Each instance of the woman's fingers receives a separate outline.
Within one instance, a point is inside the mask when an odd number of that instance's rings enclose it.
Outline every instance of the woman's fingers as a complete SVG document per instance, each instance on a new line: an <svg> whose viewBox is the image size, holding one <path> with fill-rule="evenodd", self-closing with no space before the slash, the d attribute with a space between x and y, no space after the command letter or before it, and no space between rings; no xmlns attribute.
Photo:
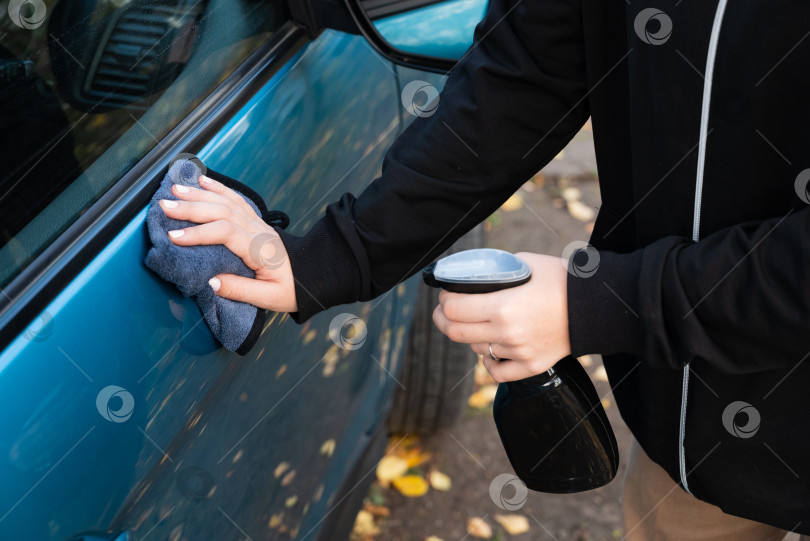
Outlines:
<svg viewBox="0 0 810 541"><path fill-rule="evenodd" d="M179 246L210 245L221 244L241 259L251 269L258 273L263 272L273 276L273 272L285 265L289 266L286 249L278 234L274 230L255 233L244 229L235 225L227 220L219 220L190 227L169 231L168 236L173 243Z"/></svg>
<svg viewBox="0 0 810 541"><path fill-rule="evenodd" d="M512 357L512 350L499 342L486 342L484 343L476 343L469 345L472 351L488 359L492 360L489 353L490 351L490 345L492 348L492 353L496 356L498 360L510 360Z"/></svg>
<svg viewBox="0 0 810 541"><path fill-rule="evenodd" d="M448 318L444 311L443 305L438 305L434 311L433 316L433 320L438 329L452 341L460 343L472 344L484 342L499 342L505 337L498 333L494 326L486 322L465 323Z"/></svg>
<svg viewBox="0 0 810 541"><path fill-rule="evenodd" d="M504 382L525 379L539 373L539 371L530 364L520 362L513 360L492 360L487 353L483 357L482 361L490 374L496 382Z"/></svg>
<svg viewBox="0 0 810 541"><path fill-rule="evenodd" d="M161 200L160 205L165 215L171 218L179 220L183 220L201 224L212 222L219 220L227 220L244 229L248 229L248 223L244 216L236 212L226 204L219 202L196 201L198 202L167 200Z"/></svg>
<svg viewBox="0 0 810 541"><path fill-rule="evenodd" d="M217 275L208 282L218 296L251 304L258 307L279 312L298 312L295 294L295 286L285 247L278 234L268 226L240 194L209 177L199 176L199 181L202 189L175 184L171 191L179 200L162 200L158 203L165 214L170 218L200 224L169 231L168 238L177 246L223 245L256 273L255 279L228 274Z"/></svg>
<svg viewBox="0 0 810 541"><path fill-rule="evenodd" d="M260 218L250 205L246 201L243 197L223 185L215 183L222 188L223 193L219 193L212 190L202 189L195 187L178 184L174 184L171 188L172 194L182 200L192 202L205 202L218 203L228 207L236 214L242 215L249 219L256 219ZM207 186L207 184L201 184L201 186ZM224 190L229 190L225 194ZM208 177L199 177L202 179Z"/></svg>
<svg viewBox="0 0 810 541"><path fill-rule="evenodd" d="M225 185L206 176L204 175L199 177L198 181L206 193L217 195L226 199L241 209L248 216L260 218L249 204L245 201L244 197L239 194Z"/></svg>
<svg viewBox="0 0 810 541"><path fill-rule="evenodd" d="M442 290L439 295L439 301L444 313L448 319L458 322L473 323L491 321L497 310L502 296L497 292L482 294L466 294L454 293Z"/></svg>
<svg viewBox="0 0 810 541"><path fill-rule="evenodd" d="M256 272L261 266L261 262L251 255L251 242L256 235L236 226L227 220L218 220L200 225L169 231L168 236L173 243L179 246L210 245L222 244L229 250L242 259L247 266Z"/></svg>
<svg viewBox="0 0 810 541"><path fill-rule="evenodd" d="M237 301L245 302L261 308L279 312L294 312L298 311L292 287L280 282L262 281L229 274L220 274L210 280L209 284L218 296Z"/></svg>

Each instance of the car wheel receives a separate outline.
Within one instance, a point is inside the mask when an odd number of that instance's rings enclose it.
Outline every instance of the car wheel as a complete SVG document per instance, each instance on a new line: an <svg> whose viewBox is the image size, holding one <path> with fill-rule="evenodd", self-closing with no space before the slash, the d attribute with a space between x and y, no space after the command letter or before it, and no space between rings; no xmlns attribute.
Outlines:
<svg viewBox="0 0 810 541"><path fill-rule="evenodd" d="M432 314L438 302L438 289L421 284L414 310L414 315L400 378L403 387L398 388L388 420L389 431L393 433L410 433L422 435L429 435L453 424L466 410L466 405L473 381L473 369L477 358L468 345L451 342L433 325ZM465 250L484 247L485 233L482 225L478 225L453 245L443 256Z"/></svg>

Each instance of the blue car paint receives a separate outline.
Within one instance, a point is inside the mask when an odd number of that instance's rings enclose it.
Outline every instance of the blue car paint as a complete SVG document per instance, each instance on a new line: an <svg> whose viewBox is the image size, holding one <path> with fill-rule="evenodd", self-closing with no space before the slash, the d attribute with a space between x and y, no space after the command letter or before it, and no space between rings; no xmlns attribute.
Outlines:
<svg viewBox="0 0 810 541"><path fill-rule="evenodd" d="M217 347L194 302L147 270L141 263L148 247L143 209L53 301L27 334L20 336L0 354L0 393L9 405L0 416L0 537L60 540L85 530L127 529L150 539L168 539L173 530L190 539L226 539L238 536L237 526L256 539L266 535L270 516L283 514L282 526L304 540L313 538L340 484L392 388L388 372L395 373L404 344L415 289L413 280L377 301L330 309L300 327L281 314L271 315L259 343L243 358ZM293 232L303 233L322 213L324 206L346 191L358 192L379 174L383 154L399 132L399 94L391 66L375 55L360 37L327 31L297 54L199 153L211 168L238 178L262 194L270 206L290 213ZM331 319L344 311L362 317L369 326L365 345L353 351L338 349L327 334ZM98 393L111 384L123 388L135 400L131 418L114 423L122 395L97 408ZM205 493L179 482L190 467L199 469Z"/></svg>
<svg viewBox="0 0 810 541"><path fill-rule="evenodd" d="M374 21L376 29L391 45L406 52L457 60L461 58L472 43L475 26L482 20L488 6L488 0L449 0Z"/></svg>

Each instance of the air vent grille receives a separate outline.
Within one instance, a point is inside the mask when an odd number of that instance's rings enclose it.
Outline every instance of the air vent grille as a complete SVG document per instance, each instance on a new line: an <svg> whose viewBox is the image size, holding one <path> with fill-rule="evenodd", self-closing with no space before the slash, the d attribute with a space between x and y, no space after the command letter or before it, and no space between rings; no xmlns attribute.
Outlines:
<svg viewBox="0 0 810 541"><path fill-rule="evenodd" d="M141 100L161 88L161 64L165 63L168 51L180 28L197 15L168 6L137 6L126 11L112 23L102 50L96 59L85 87L89 98L99 101L102 107L115 107Z"/></svg>

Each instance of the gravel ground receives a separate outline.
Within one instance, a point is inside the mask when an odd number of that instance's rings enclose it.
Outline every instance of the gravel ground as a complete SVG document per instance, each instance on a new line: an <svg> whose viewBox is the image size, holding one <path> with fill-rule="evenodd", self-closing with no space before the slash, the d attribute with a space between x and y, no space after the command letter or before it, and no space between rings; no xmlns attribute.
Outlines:
<svg viewBox="0 0 810 541"><path fill-rule="evenodd" d="M554 495L531 492L524 506L515 512L529 518L530 531L517 535L509 535L493 519L494 515L506 513L494 504L489 494L490 481L500 474L513 472L499 440L490 409L470 410L453 428L422 442L424 450L432 454L431 465L452 478L452 489L446 492L432 490L418 498L406 498L390 488L371 487L378 501L382 500L391 513L377 522L381 532L374 538L384 540L423 540L432 535L446 541L470 538L465 525L470 517L482 517L493 529L493 539L572 540L608 540L622 537L619 497L624 469L624 459L615 481L600 489L573 495ZM575 138L563 153L518 192L523 204L511 211L500 210L490 220L487 245L513 252L528 251L560 256L565 246L573 240L587 240L592 223L574 219L562 197L564 188L578 188L583 205L597 211L600 201L591 133L587 125ZM606 381L598 376L601 366L599 357L592 357L588 370L607 406L607 412L617 437L622 458L626 457L631 435L618 414Z"/></svg>

